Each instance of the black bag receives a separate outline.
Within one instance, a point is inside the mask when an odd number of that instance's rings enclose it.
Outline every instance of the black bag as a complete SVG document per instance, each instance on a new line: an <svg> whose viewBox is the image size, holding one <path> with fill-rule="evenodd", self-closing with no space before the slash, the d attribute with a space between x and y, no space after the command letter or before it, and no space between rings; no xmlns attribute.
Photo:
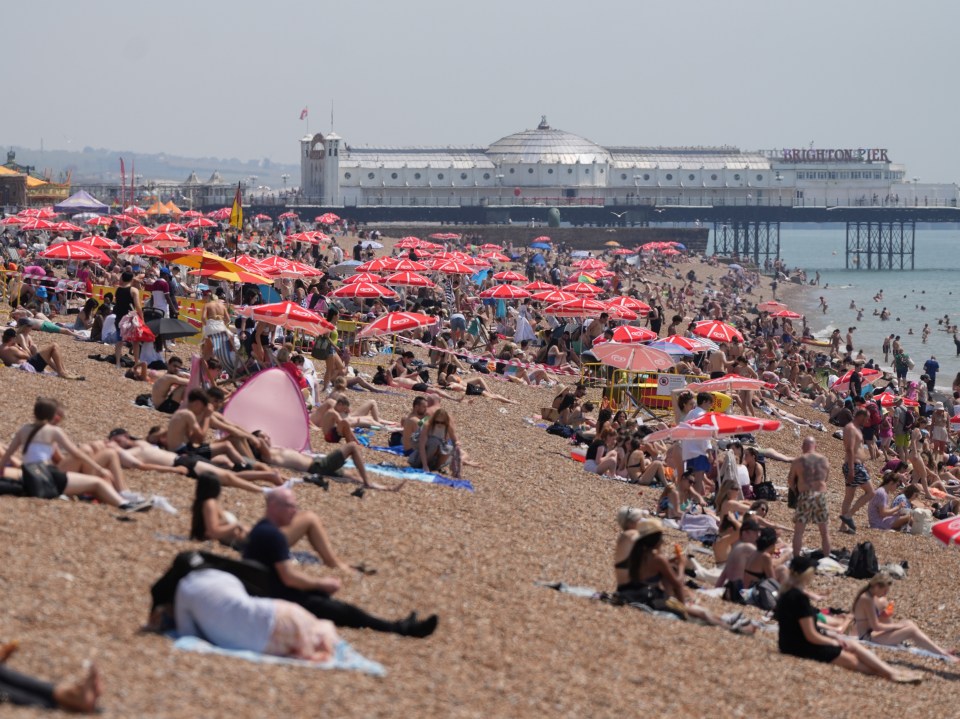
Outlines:
<svg viewBox="0 0 960 719"><path fill-rule="evenodd" d="M749 603L765 611L772 611L775 607L779 596L780 588L779 584L776 580L769 578L765 578L752 587L750 597Z"/></svg>
<svg viewBox="0 0 960 719"><path fill-rule="evenodd" d="M392 431L389 437L389 442L388 446L395 447L402 446L403 442L403 435L401 431Z"/></svg>
<svg viewBox="0 0 960 719"><path fill-rule="evenodd" d="M771 481L765 481L752 486L756 500L778 501L778 495L775 487Z"/></svg>
<svg viewBox="0 0 960 719"><path fill-rule="evenodd" d="M43 499L53 499L61 495L57 488L53 476L50 464L37 462L23 465L22 472L23 492L24 496Z"/></svg>
<svg viewBox="0 0 960 719"><path fill-rule="evenodd" d="M558 423L554 423L547 428L547 433L567 438L574 436L574 430L569 426Z"/></svg>
<svg viewBox="0 0 960 719"><path fill-rule="evenodd" d="M139 406L152 407L152 399L151 394L147 393L145 394L139 394L135 399L135 405Z"/></svg>
<svg viewBox="0 0 960 719"><path fill-rule="evenodd" d="M878 573L879 569L879 565L874 547L870 541L858 543L851 554L846 576L859 579L870 579Z"/></svg>
<svg viewBox="0 0 960 719"><path fill-rule="evenodd" d="M330 353L330 349L332 345L331 341L326 336L319 336L315 342L311 351L311 357L320 360L326 360Z"/></svg>
<svg viewBox="0 0 960 719"><path fill-rule="evenodd" d="M52 468L49 464L41 462L33 462L22 465L23 496L45 499L53 499L60 495L53 477ZM28 435L21 451L26 454L27 449L39 431L46 423L37 423Z"/></svg>
<svg viewBox="0 0 960 719"><path fill-rule="evenodd" d="M793 487L788 488L787 502L788 508L793 509L797 508L799 493L797 489Z"/></svg>

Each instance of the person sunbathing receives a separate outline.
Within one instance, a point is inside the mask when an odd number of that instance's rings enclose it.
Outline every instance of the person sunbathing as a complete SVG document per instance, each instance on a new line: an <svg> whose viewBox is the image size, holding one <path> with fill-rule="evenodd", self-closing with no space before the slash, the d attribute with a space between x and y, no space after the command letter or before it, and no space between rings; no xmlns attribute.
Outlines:
<svg viewBox="0 0 960 719"><path fill-rule="evenodd" d="M171 356L167 361L167 372L156 378L151 389L151 398L154 409L167 414L172 414L178 410L182 402L184 393L189 383L189 379L180 374L183 367L183 362L179 357Z"/></svg>
<svg viewBox="0 0 960 719"><path fill-rule="evenodd" d="M29 344L35 349L32 351L19 344L17 340L18 335L15 330L9 328L4 330L0 344L0 358L6 366L13 366L28 365L36 372L42 374L49 365L60 378L81 381L86 378L68 372L63 363L58 347L53 343L39 350L33 342Z"/></svg>
<svg viewBox="0 0 960 719"><path fill-rule="evenodd" d="M685 572L686 558L682 550L676 552L676 568L661 553L663 538L663 526L659 519L648 518L637 521L631 528L631 534L624 539L624 545L633 540L627 558L617 563L617 569L623 568L626 572L626 582L619 582L622 576L618 574L617 597L626 603L637 603L645 605L655 610L671 612L684 619L692 617L710 624L742 633L752 633L756 630L749 621L738 614L730 624L703 607L687 603L685 590L681 580Z"/></svg>
<svg viewBox="0 0 960 719"><path fill-rule="evenodd" d="M59 709L72 712L91 714L97 712L97 704L103 692L102 681L96 664L92 661L84 662L84 675L75 679L67 679L54 684L14 670L6 666L8 658L18 649L19 643L15 641L0 645L0 704L47 709Z"/></svg>
<svg viewBox="0 0 960 719"><path fill-rule="evenodd" d="M917 647L939 655L951 662L957 662L958 659L953 652L943 649L935 643L911 620L891 621L893 613L893 601L888 598L888 593L894 579L887 573L882 571L873 576L865 586L861 588L854 600L852 609L853 627L859 640L891 646L896 646L908 641Z"/></svg>
<svg viewBox="0 0 960 719"><path fill-rule="evenodd" d="M741 493L739 485L736 480L727 480L722 482L717 491L714 501L714 509L717 516L722 516L730 512L739 514L743 514L750 510L751 503L741 499Z"/></svg>
<svg viewBox="0 0 960 719"><path fill-rule="evenodd" d="M489 386L482 377L476 377L464 380L457 375L457 370L449 363L441 363L437 371L437 385L444 389L457 392L463 392L467 396L483 396L507 404L519 404L517 400L512 400L502 395L492 392Z"/></svg>
<svg viewBox="0 0 960 719"><path fill-rule="evenodd" d="M43 487L44 491L54 492L53 497L62 495L73 496L91 494L102 503L119 508L124 511L146 511L153 506L150 502L128 502L112 487L110 471L100 465L88 454L75 444L57 424L65 417L65 409L56 399L37 398L33 410L35 422L23 425L16 433L0 459L0 469L4 470L12 464L11 460L18 450L22 451L21 465L41 465L47 469L53 487ZM66 472L53 465L54 454L58 449L69 455L77 457L88 466L96 470L98 476L76 472ZM24 468L12 471L24 473Z"/></svg>
<svg viewBox="0 0 960 719"><path fill-rule="evenodd" d="M846 639L840 634L818 627L817 622L818 611L811 603L807 591L807 587L815 574L815 563L807 557L795 557L791 560L788 579L781 587L781 591L774 613L779 625L778 646L781 653L839 666L849 670L878 676L894 682L918 684L921 680L920 676L891 667L858 642Z"/></svg>
<svg viewBox="0 0 960 719"><path fill-rule="evenodd" d="M220 482L213 474L202 473L197 477L194 501L191 510L190 539L200 541L213 540L229 547L241 550L249 529L238 522L236 517L222 508L219 501L222 490Z"/></svg>
<svg viewBox="0 0 960 719"><path fill-rule="evenodd" d="M644 448L645 444L639 437L633 437L628 440L626 447L626 460L624 469L631 482L647 486L657 482L661 484L665 483L664 465L661 461L648 457Z"/></svg>
<svg viewBox="0 0 960 719"><path fill-rule="evenodd" d="M379 365L372 382L376 385L413 390L414 391L437 396L456 402L460 402L464 400L464 395L458 396L452 395L442 390L430 387L427 383L419 380L419 378L403 377L394 378L385 368Z"/></svg>
<svg viewBox="0 0 960 719"><path fill-rule="evenodd" d="M224 648L322 662L329 660L339 639L334 624L328 620L318 618L302 607L287 600L250 596L243 584L236 576L216 569L200 569L190 573L178 582L174 602L174 611L177 633L181 636L198 636Z"/></svg>
<svg viewBox="0 0 960 719"><path fill-rule="evenodd" d="M211 426L212 418L215 411L209 396L206 391L196 388L188 392L186 405L171 416L167 427L165 441L167 447L177 454L183 456L195 456L203 460L208 461L217 456L224 455L232 462L234 471L252 470L254 465L253 461L243 457L229 441L207 442L206 438ZM263 479L277 485L282 484L282 478L273 470L262 470Z"/></svg>
<svg viewBox="0 0 960 719"><path fill-rule="evenodd" d="M217 478L223 486L235 487L252 493L261 494L266 489L252 483L263 479L263 473L253 470L232 471L229 467L229 460L224 456L219 456L207 461L193 455L178 455L152 443L162 441L164 434L158 427L147 433L147 439L139 439L131 436L126 429L116 428L110 432L105 445L116 449L123 467L147 471L156 471L178 474L196 479L202 474L209 474ZM91 443L95 446L99 443Z"/></svg>
<svg viewBox="0 0 960 719"><path fill-rule="evenodd" d="M378 405L375 400L366 400L353 407L348 397L342 392L335 391L326 399L317 405L310 416L310 422L319 427L324 427L325 416L332 411L336 412L345 407L346 412L339 412L350 428L368 428L384 426L396 426L396 423L385 420L381 417ZM341 398L345 401L346 405L340 405Z"/></svg>

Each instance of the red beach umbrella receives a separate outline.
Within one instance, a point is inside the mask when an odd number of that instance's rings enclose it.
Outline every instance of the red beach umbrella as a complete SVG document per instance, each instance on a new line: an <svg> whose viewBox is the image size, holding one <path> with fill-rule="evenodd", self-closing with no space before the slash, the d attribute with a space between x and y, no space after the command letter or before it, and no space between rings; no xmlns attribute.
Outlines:
<svg viewBox="0 0 960 719"><path fill-rule="evenodd" d="M782 424L778 421L714 412L708 412L695 419L687 421L687 425L695 427L707 427L715 429L718 434L747 434L759 431L776 431Z"/></svg>
<svg viewBox="0 0 960 719"><path fill-rule="evenodd" d="M507 284L500 284L479 293L479 297L486 299L498 299L511 300L527 298L531 296L527 290Z"/></svg>
<svg viewBox="0 0 960 719"><path fill-rule="evenodd" d="M735 338L742 342L744 337L737 329L723 322L712 320L704 320L696 323L693 330L694 334L717 341L724 342L730 342Z"/></svg>
<svg viewBox="0 0 960 719"><path fill-rule="evenodd" d="M644 342L656 339L659 336L654 332L648 329L629 325L622 325L614 329L612 339L614 342L623 343L635 343Z"/></svg>
<svg viewBox="0 0 960 719"><path fill-rule="evenodd" d="M398 333L421 327L429 326L436 323L437 318L419 313L403 312L390 312L379 317L360 331L359 335L364 337Z"/></svg>

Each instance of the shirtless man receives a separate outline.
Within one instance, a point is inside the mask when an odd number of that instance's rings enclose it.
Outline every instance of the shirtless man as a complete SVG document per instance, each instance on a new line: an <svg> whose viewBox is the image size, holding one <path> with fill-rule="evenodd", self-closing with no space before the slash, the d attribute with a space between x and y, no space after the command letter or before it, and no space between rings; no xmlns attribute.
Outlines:
<svg viewBox="0 0 960 719"><path fill-rule="evenodd" d="M334 401L334 405L321 414L318 426L322 430L325 441L332 444L336 444L343 440L348 442L357 443L356 439L349 421L350 407L350 401L346 396L340 395Z"/></svg>
<svg viewBox="0 0 960 719"><path fill-rule="evenodd" d="M149 471L159 471L179 474L196 478L200 475L206 473L213 475L225 486L235 487L250 492L259 494L269 489L259 487L244 477L249 471L237 473L217 464L217 460L205 461L195 456L186 455L182 456L156 446L145 440L133 438L125 429L119 428L111 431L105 443L95 442L90 444L95 446L101 444L105 447L114 449L118 452L120 461L124 467ZM227 461L222 458L218 461Z"/></svg>
<svg viewBox="0 0 960 719"><path fill-rule="evenodd" d="M721 343L718 350L711 353L707 360L705 368L710 375L710 378L713 379L724 376L727 372L729 364L724 350L726 346L724 343Z"/></svg>
<svg viewBox="0 0 960 719"><path fill-rule="evenodd" d="M167 373L157 378L152 386L151 395L153 407L163 413L172 414L178 410L183 398L183 392L189 382L188 378L181 376L180 372L183 366L183 361L179 357L173 356L167 360Z"/></svg>
<svg viewBox="0 0 960 719"><path fill-rule="evenodd" d="M743 586L744 570L749 557L756 552L756 541L759 536L760 528L759 523L753 517L748 517L742 522L739 533L739 540L731 549L721 574L718 578L715 586L727 589L723 598L728 600L743 603L739 593Z"/></svg>
<svg viewBox="0 0 960 719"><path fill-rule="evenodd" d="M207 443L206 438L211 426L211 420L214 410L208 395L204 390L198 388L190 391L187 397L187 406L174 413L170 418L166 432L166 445L176 454L182 456L195 456L209 462L213 457L224 455L232 462L234 471L253 471L253 463L242 456L230 442L222 441ZM282 480L276 472L271 470L258 472L258 478L277 485L282 484Z"/></svg>
<svg viewBox="0 0 960 719"><path fill-rule="evenodd" d="M414 397L411 413L404 418L402 424L402 442L404 454L408 456L412 453L414 446L413 436L422 426L428 420L428 404L426 398L420 396Z"/></svg>
<svg viewBox="0 0 960 719"><path fill-rule="evenodd" d="M346 418L349 425L354 428L367 428L375 426L382 426L395 425L395 423L385 420L381 417L378 406L375 400L366 400L356 407L356 413L349 414ZM310 417L311 422L317 426L322 426L324 416L335 407L340 396L345 396L340 393L330 394L327 399L317 405Z"/></svg>
<svg viewBox="0 0 960 719"><path fill-rule="evenodd" d="M845 460L842 468L845 482L845 491L839 518L844 526L839 531L852 534L857 530L852 516L874 496L874 489L870 481L869 473L863 463L865 452L863 445L863 437L861 429L868 418L868 411L862 407L855 411L853 422L848 423L843 429L843 437ZM851 508L851 504L858 488L863 488L863 494Z"/></svg>
<svg viewBox="0 0 960 719"><path fill-rule="evenodd" d="M787 480L788 487L797 491L798 495L797 506L794 521L793 556L800 557L806 524L817 524L821 538L821 550L826 557L831 551L828 526L828 513L826 495L829 470L829 460L823 455L816 452L816 439L808 435L803 441L801 448L801 455L792 461Z"/></svg>
<svg viewBox="0 0 960 719"><path fill-rule="evenodd" d="M70 374L65 369L57 346L53 344L47 346L32 353L17 343L17 333L11 327L3 331L0 347L0 358L6 366L14 366L25 362L32 366L38 373L43 373L48 365L53 368L58 376L65 379L83 380L83 377Z"/></svg>

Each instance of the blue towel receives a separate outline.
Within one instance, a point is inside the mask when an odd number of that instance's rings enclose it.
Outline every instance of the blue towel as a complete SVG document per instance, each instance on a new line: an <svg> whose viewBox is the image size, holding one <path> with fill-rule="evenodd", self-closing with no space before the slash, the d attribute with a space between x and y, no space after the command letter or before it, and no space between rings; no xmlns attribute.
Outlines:
<svg viewBox="0 0 960 719"><path fill-rule="evenodd" d="M219 647L197 637L188 636L176 639L174 647L181 650L207 654L215 654L263 664L288 665L325 670L336 669L357 671L379 677L386 676L386 671L382 664L361 656L346 640L340 640L335 647L333 656L329 662L315 662L286 657L280 657L244 650L235 650Z"/></svg>
<svg viewBox="0 0 960 719"><path fill-rule="evenodd" d="M438 474L409 467L405 467L388 464L366 464L367 471L397 479L404 479L447 486L474 492L474 487L468 480L456 479ZM349 460L345 466L352 468L356 466Z"/></svg>
<svg viewBox="0 0 960 719"><path fill-rule="evenodd" d="M369 449L375 451L389 453L399 456L405 456L404 451L402 445L396 446L371 446L366 447Z"/></svg>

